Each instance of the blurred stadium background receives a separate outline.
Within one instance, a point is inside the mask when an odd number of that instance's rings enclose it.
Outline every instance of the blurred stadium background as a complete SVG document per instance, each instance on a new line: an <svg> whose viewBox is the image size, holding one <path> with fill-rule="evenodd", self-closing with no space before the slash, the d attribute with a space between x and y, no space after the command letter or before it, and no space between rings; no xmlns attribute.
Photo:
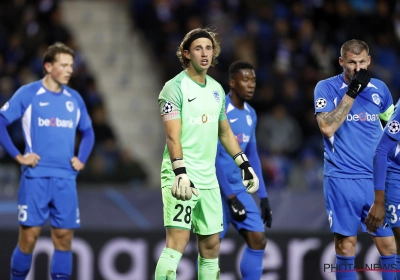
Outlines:
<svg viewBox="0 0 400 280"><path fill-rule="evenodd" d="M152 279L156 261L164 244L161 195L159 183L159 171L165 140L157 103L158 94L165 82L182 70L175 53L176 48L186 32L199 26L214 27L220 36L222 51L218 65L208 72L228 90L228 67L232 61L240 59L249 61L256 67L257 87L255 98L251 103L257 111L259 120L257 135L264 175L273 211L273 228L267 231L268 243L264 261L264 280L334 279L334 273L330 273L328 266L334 262L334 251L324 204L322 187L323 149L321 136L314 117L313 88L318 81L341 72L338 61L340 47L344 41L354 38L365 40L370 46L373 76L386 82L396 103L400 93L400 5L397 1L383 0L173 0L9 0L0 2L0 108L19 87L42 77L42 55L47 46L57 41L64 42L76 51L74 75L70 84L81 93L91 114L96 136L95 148L85 170L78 178L79 194L82 228L76 231L74 243L74 280L139 280ZM17 197L20 169L0 146L0 279L8 279L10 257L17 240ZM239 279L239 263L243 242L232 230L221 246L221 280ZM52 248L47 225L36 247L34 265L28 280L47 280L48 263ZM362 235L359 241L356 268L379 263L377 252L368 236ZM178 280L196 279L195 263L196 253L195 240L191 240L178 269ZM24 145L18 122L8 128L15 144L22 150ZM359 279L380 279L379 273L359 271Z"/></svg>

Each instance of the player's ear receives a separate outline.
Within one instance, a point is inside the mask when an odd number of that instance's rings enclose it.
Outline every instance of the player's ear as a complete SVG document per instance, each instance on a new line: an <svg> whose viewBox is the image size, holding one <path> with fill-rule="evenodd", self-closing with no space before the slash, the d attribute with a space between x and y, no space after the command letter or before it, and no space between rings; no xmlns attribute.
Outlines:
<svg viewBox="0 0 400 280"><path fill-rule="evenodd" d="M344 64L344 61L342 57L339 57L339 64L342 68Z"/></svg>
<svg viewBox="0 0 400 280"><path fill-rule="evenodd" d="M190 60L190 54L188 50L183 50L183 54L186 59Z"/></svg>
<svg viewBox="0 0 400 280"><path fill-rule="evenodd" d="M45 70L46 74L51 72L52 67L52 63L48 62L46 62L43 66Z"/></svg>
<svg viewBox="0 0 400 280"><path fill-rule="evenodd" d="M232 90L235 86L235 80L231 78L230 80L229 78L229 85L231 89L232 87Z"/></svg>

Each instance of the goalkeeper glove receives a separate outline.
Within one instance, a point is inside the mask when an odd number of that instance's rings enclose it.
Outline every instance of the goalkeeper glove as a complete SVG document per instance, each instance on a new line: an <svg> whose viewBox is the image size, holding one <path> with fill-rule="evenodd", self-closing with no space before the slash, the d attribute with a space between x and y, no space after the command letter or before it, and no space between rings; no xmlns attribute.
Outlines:
<svg viewBox="0 0 400 280"><path fill-rule="evenodd" d="M176 199L185 201L186 200L190 200L193 194L197 196L198 196L198 192L194 185L189 179L186 173L185 163L184 163L183 159L177 158L172 161L172 167L176 177L175 178L173 185L171 189L172 194Z"/></svg>
<svg viewBox="0 0 400 280"><path fill-rule="evenodd" d="M269 202L268 197L264 197L266 198L261 198L260 203L261 213L264 224L269 228L271 228L272 222L272 211Z"/></svg>
<svg viewBox="0 0 400 280"><path fill-rule="evenodd" d="M233 156L234 162L235 160L236 165L240 167L242 171L242 180L243 184L246 188L247 193L252 194L256 192L258 190L259 186L259 180L253 169L250 165L246 156L243 152L241 152Z"/></svg>
<svg viewBox="0 0 400 280"><path fill-rule="evenodd" d="M366 69L360 69L357 73L356 69L354 75L350 81L346 94L352 98L355 99L358 95L361 92L365 89L370 81L371 77L371 76L370 72Z"/></svg>
<svg viewBox="0 0 400 280"><path fill-rule="evenodd" d="M237 199L236 195L231 198L228 198L228 202L230 211L232 216L234 220L241 222L245 220L247 218L247 214L244 206L239 199Z"/></svg>

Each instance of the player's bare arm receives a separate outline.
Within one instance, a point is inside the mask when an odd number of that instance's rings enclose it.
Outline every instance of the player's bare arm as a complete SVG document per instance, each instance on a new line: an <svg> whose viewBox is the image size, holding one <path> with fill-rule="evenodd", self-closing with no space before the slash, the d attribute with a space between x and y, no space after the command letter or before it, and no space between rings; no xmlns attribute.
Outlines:
<svg viewBox="0 0 400 280"><path fill-rule="evenodd" d="M329 138L333 136L336 131L340 128L347 116L355 100L347 95L345 95L339 104L335 109L330 112L322 112L317 114L316 117L319 127L321 132L324 136Z"/></svg>
<svg viewBox="0 0 400 280"><path fill-rule="evenodd" d="M241 152L241 149L234 134L233 133L231 128L227 119L226 119L222 121L219 121L219 134L218 136L221 143L230 156L232 156L232 157L238 153Z"/></svg>
<svg viewBox="0 0 400 280"><path fill-rule="evenodd" d="M181 119L172 119L174 120L165 121L164 124L165 131L166 137L166 141L171 160L175 159L176 158L183 158L183 155L182 148L180 140L181 130Z"/></svg>
<svg viewBox="0 0 400 280"><path fill-rule="evenodd" d="M74 169L74 170L79 171L83 170L85 165L85 164L80 161L78 157L74 156L71 160L71 164Z"/></svg>
<svg viewBox="0 0 400 280"><path fill-rule="evenodd" d="M367 228L368 232L376 232L379 226L382 226L384 222L386 212L385 211L385 191L383 190L375 190L375 199L373 204L370 209L367 217L365 221L365 224Z"/></svg>
<svg viewBox="0 0 400 280"><path fill-rule="evenodd" d="M28 166L35 167L38 163L40 159L40 156L34 153L27 153L23 156L20 154L15 157L15 159L19 164Z"/></svg>
<svg viewBox="0 0 400 280"><path fill-rule="evenodd" d="M173 120L165 121L164 124L166 135L166 141L172 164L172 167L176 177L172 186L171 191L172 195L179 200L190 200L193 194L198 197L198 192L194 185L190 180L187 175L186 170L186 166L184 162L182 148L180 140L181 130L181 119L175 119Z"/></svg>

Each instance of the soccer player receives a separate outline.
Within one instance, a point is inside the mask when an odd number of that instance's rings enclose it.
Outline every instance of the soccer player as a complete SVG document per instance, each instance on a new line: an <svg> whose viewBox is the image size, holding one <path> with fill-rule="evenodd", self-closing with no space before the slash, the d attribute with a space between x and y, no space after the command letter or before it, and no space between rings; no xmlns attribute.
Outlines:
<svg viewBox="0 0 400 280"><path fill-rule="evenodd" d="M374 176L375 198L374 202L365 221L368 231L372 232L376 232L378 228L385 223L385 207L386 209L386 219L392 230L397 244L396 267L397 279L400 279L400 208L398 207L400 204L400 157L399 153L400 149L399 143L400 137L400 101L398 101L395 107L395 111L387 125L375 151L373 166Z"/></svg>
<svg viewBox="0 0 400 280"><path fill-rule="evenodd" d="M78 92L66 86L72 74L74 53L72 49L61 43L56 43L48 48L43 58L44 78L35 82L22 86L0 110L0 143L5 149L22 167L22 171L18 196L18 219L20 224L18 242L11 259L11 280L22 280L26 278L31 266L33 250L42 227L50 217L51 237L55 248L51 263L50 271L52 279L69 279L72 272L72 260L71 243L73 236L73 229L80 227L80 220L76 186L76 177L79 171L83 169L94 143L94 135L90 118L82 98ZM20 153L12 142L7 131L6 126L19 119L22 121L23 133L26 145L24 155ZM82 135L78 155L74 156L74 148L77 129Z"/></svg>
<svg viewBox="0 0 400 280"><path fill-rule="evenodd" d="M232 159L219 142L216 163L216 168L217 176L221 191L223 206L224 228L219 237L223 239L231 222L232 224L245 240L247 245L243 253L240 264L240 269L243 280L251 280L260 279L262 274L262 263L266 241L264 230L264 222L270 229L272 221L272 213L262 175L261 166L257 151L255 133L257 121L257 117L253 108L246 101L252 100L256 84L256 77L254 69L250 63L243 61L236 61L231 64L229 68L229 81L230 91L226 97L226 113L232 129L240 145L241 149L245 152L259 179L260 187L257 192L260 199L261 215L255 202L252 196L246 193L242 183L241 173Z"/></svg>
<svg viewBox="0 0 400 280"><path fill-rule="evenodd" d="M225 113L225 94L222 86L207 74L208 67L216 65L220 47L216 38L217 34L207 28L196 28L187 33L178 48L177 55L182 65L184 70L165 84L158 99L166 135L166 143L161 170L161 183L163 200L164 224L166 231L166 246L163 250L156 266L155 280L176 279L177 267L190 237L191 226L197 237L199 253L198 260L198 280L212 280L219 279L219 269L218 258L220 242L219 235L223 228L222 205L220 192L215 169L215 161L217 149L218 139L242 171L243 183L248 193L254 193L258 188L258 178L251 167L246 156L242 151L231 129Z"/></svg>
<svg viewBox="0 0 400 280"><path fill-rule="evenodd" d="M336 279L356 279L354 264L356 250L357 234L360 224L363 232L367 231L364 224L365 219L374 199L374 190L372 164L374 150L382 133L382 127L380 119L387 121L390 117L394 108L391 95L387 87L382 81L372 78L367 68L371 61L368 44L360 40L353 39L344 43L341 48L339 63L343 70L342 74L320 81L316 86L314 91L315 111L317 122L322 133L325 148L324 159L324 195L331 231L334 237L336 256L336 265L341 269L336 271ZM379 228L376 233L371 235L381 256L381 266L388 267L395 262L396 247L392 232L388 229ZM394 279L394 272L382 273L383 279Z"/></svg>

